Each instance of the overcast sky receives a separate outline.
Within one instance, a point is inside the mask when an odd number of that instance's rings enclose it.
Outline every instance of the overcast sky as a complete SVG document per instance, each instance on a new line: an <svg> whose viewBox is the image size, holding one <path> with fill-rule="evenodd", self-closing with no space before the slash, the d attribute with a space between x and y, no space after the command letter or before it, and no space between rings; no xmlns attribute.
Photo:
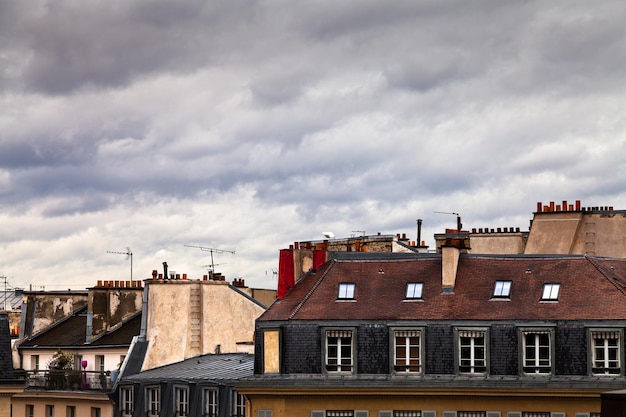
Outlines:
<svg viewBox="0 0 626 417"><path fill-rule="evenodd" d="M196 279L206 274L211 254L185 244L236 252L213 254L217 271L255 287L274 288L279 250L296 241L322 239L323 230L339 236L406 233L414 241L417 218L423 219L422 238L432 247L434 234L457 225L454 216L434 212L460 212L464 227L527 227L538 202L582 200L582 205L626 208L626 8L624 0L478 1L412 0L403 1L183 0L111 0L95 2L68 0L0 0L0 276L7 276L9 286L51 290L84 289L101 280L129 280L130 259L107 251L133 251L133 279L145 279L166 260L170 269Z"/></svg>

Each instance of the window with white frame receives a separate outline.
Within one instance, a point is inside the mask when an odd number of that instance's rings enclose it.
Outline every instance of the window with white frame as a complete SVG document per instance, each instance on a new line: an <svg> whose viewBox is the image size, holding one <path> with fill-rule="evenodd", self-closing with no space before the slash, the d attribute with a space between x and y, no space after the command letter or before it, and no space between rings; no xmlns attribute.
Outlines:
<svg viewBox="0 0 626 417"><path fill-rule="evenodd" d="M464 373L486 373L486 330L459 330L458 334L459 338L459 372Z"/></svg>
<svg viewBox="0 0 626 417"><path fill-rule="evenodd" d="M185 417L189 415L189 388L184 386L174 386L174 407L175 417Z"/></svg>
<svg viewBox="0 0 626 417"><path fill-rule="evenodd" d="M591 331L592 347L592 373L596 375L617 375L621 374L620 347L620 331L608 330L606 331Z"/></svg>
<svg viewBox="0 0 626 417"><path fill-rule="evenodd" d="M354 411L352 410L327 410L326 413L326 417L354 417Z"/></svg>
<svg viewBox="0 0 626 417"><path fill-rule="evenodd" d="M105 359L104 355L95 355L95 370L99 372L104 372L105 370Z"/></svg>
<svg viewBox="0 0 626 417"><path fill-rule="evenodd" d="M558 299L559 292L560 288L560 284L556 283L546 283L545 285L544 283L541 299L543 301L557 301Z"/></svg>
<svg viewBox="0 0 626 417"><path fill-rule="evenodd" d="M203 391L203 412L202 417L218 417L218 391L215 389L204 388Z"/></svg>
<svg viewBox="0 0 626 417"><path fill-rule="evenodd" d="M147 387L146 390L146 410L147 416L152 417L158 417L160 413L160 387Z"/></svg>
<svg viewBox="0 0 626 417"><path fill-rule="evenodd" d="M484 411L457 411L456 417L486 417L488 412Z"/></svg>
<svg viewBox="0 0 626 417"><path fill-rule="evenodd" d="M326 349L325 354L325 368L327 372L334 373L349 373L353 372L353 365L354 361L353 354L353 343L354 339L352 330L325 330L325 345Z"/></svg>
<svg viewBox="0 0 626 417"><path fill-rule="evenodd" d="M525 411L527 412L522 412L522 417L551 417L551 412L531 411Z"/></svg>
<svg viewBox="0 0 626 417"><path fill-rule="evenodd" d="M421 373L421 330L394 330L393 332L394 350L394 371L397 373Z"/></svg>
<svg viewBox="0 0 626 417"><path fill-rule="evenodd" d="M420 283L407 283L406 288L405 299L409 300L416 299L422 299L423 293L423 283L419 282Z"/></svg>
<svg viewBox="0 0 626 417"><path fill-rule="evenodd" d="M422 417L422 414L420 410L393 410L393 412L392 416L395 417Z"/></svg>
<svg viewBox="0 0 626 417"><path fill-rule="evenodd" d="M133 413L134 409L134 390L133 386L121 386L120 389L120 415L123 417L131 417Z"/></svg>
<svg viewBox="0 0 626 417"><path fill-rule="evenodd" d="M493 296L495 298L509 298L510 296L511 286L512 282L511 281L503 280L499 280L495 282Z"/></svg>
<svg viewBox="0 0 626 417"><path fill-rule="evenodd" d="M547 374L551 373L552 369L551 336L551 332L547 330L531 330L522 332L523 340L523 373Z"/></svg>
<svg viewBox="0 0 626 417"><path fill-rule="evenodd" d="M40 359L39 355L31 355L31 370L35 371L36 373L39 369L40 363L39 359Z"/></svg>
<svg viewBox="0 0 626 417"><path fill-rule="evenodd" d="M245 398L241 393L240 395L237 391L233 391L232 394L233 403L232 406L232 417L245 417L246 413L246 409Z"/></svg>
<svg viewBox="0 0 626 417"><path fill-rule="evenodd" d="M339 286L337 299L347 299L351 300L354 299L355 291L355 283L340 283Z"/></svg>

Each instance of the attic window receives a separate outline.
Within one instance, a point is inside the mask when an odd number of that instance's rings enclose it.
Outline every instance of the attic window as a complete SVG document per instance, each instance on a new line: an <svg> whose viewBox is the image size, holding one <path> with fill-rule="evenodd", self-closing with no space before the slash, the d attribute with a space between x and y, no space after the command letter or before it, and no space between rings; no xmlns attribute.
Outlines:
<svg viewBox="0 0 626 417"><path fill-rule="evenodd" d="M339 286L338 295L337 299L354 299L355 287L355 283L340 283Z"/></svg>
<svg viewBox="0 0 626 417"><path fill-rule="evenodd" d="M556 283L548 283L544 285L541 300L546 301L554 301L558 300L558 296L560 287L560 284Z"/></svg>
<svg viewBox="0 0 626 417"><path fill-rule="evenodd" d="M495 283L493 295L494 298L508 298L510 297L511 285L511 281L498 280Z"/></svg>
<svg viewBox="0 0 626 417"><path fill-rule="evenodd" d="M423 283L407 283L406 288L405 300L406 299L422 299L423 289Z"/></svg>

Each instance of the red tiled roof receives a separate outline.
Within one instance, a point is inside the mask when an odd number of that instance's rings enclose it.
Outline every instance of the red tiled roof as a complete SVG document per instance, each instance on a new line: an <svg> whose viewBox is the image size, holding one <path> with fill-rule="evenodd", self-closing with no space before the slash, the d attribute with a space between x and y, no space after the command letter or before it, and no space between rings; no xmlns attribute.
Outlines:
<svg viewBox="0 0 626 417"><path fill-rule="evenodd" d="M626 318L626 259L596 258L585 256L499 256L461 255L453 294L442 293L441 276L442 264L441 257L421 257L409 256L405 259L376 260L374 255L371 259L334 259L318 270L303 277L284 299L276 302L260 317L259 321L282 320L519 320L601 320ZM404 301L406 285L410 282L424 282L423 301ZM355 301L337 301L338 285L341 281L356 283ZM512 280L510 300L492 298L495 280ZM544 283L561 283L558 301L540 301Z"/></svg>

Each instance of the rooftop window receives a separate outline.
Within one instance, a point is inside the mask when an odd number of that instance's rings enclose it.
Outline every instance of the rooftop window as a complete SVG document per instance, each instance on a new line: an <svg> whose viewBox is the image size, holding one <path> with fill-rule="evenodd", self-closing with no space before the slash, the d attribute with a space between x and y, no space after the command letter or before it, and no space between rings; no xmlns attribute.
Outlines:
<svg viewBox="0 0 626 417"><path fill-rule="evenodd" d="M406 290L405 298L408 299L420 299L422 298L423 290L423 283L407 283Z"/></svg>
<svg viewBox="0 0 626 417"><path fill-rule="evenodd" d="M546 283L544 285L541 299L545 301L547 300L554 301L558 300L558 296L560 287L560 284L554 283Z"/></svg>
<svg viewBox="0 0 626 417"><path fill-rule="evenodd" d="M498 280L495 283L493 295L494 298L506 298L510 297L511 285L511 281Z"/></svg>
<svg viewBox="0 0 626 417"><path fill-rule="evenodd" d="M340 283L339 286L338 295L337 299L354 299L355 288L355 284L353 283Z"/></svg>

